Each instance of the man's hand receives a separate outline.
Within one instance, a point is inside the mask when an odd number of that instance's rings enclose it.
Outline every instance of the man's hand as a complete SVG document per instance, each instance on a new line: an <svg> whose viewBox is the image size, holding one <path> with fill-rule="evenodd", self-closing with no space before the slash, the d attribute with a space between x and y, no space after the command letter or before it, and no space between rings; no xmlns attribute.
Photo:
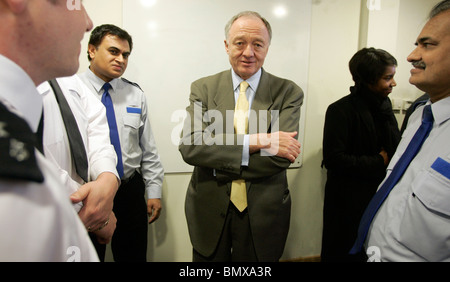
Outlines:
<svg viewBox="0 0 450 282"><path fill-rule="evenodd" d="M147 210L149 217L149 224L154 223L152 222L156 221L159 217L162 209L161 200L159 199L148 199L147 204Z"/></svg>
<svg viewBox="0 0 450 282"><path fill-rule="evenodd" d="M388 166L389 162L389 158L387 153L383 147L382 151L379 152L381 153L379 153L383 159L385 167L386 166Z"/></svg>
<svg viewBox="0 0 450 282"><path fill-rule="evenodd" d="M97 241L101 244L108 244L111 240L113 235L116 228L117 219L116 219L115 215L112 211L111 213L108 220L108 221L104 223L102 227L101 226L99 230L95 230L92 232L96 235Z"/></svg>
<svg viewBox="0 0 450 282"><path fill-rule="evenodd" d="M93 231L102 227L108 220L112 211L114 197L117 191L119 183L116 176L112 173L106 172L100 175L95 181L92 181L81 186L79 190L71 195L71 199L73 203L83 202L83 206L78 215L88 230L89 231Z"/></svg>
<svg viewBox="0 0 450 282"><path fill-rule="evenodd" d="M260 151L264 152L268 156L276 156L281 157L287 159L292 163L294 163L301 151L300 150L301 146L299 142L295 138L298 133L296 132L278 132L267 134L257 134L251 135L249 140L250 144L250 154Z"/></svg>

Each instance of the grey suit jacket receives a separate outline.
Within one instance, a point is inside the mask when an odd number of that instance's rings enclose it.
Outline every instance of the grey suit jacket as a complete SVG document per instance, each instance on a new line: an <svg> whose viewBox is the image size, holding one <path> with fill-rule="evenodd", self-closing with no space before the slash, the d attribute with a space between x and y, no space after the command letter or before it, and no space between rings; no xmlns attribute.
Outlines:
<svg viewBox="0 0 450 282"><path fill-rule="evenodd" d="M233 119L235 103L230 69L212 76L200 79L191 84L190 104L187 108L188 117L186 119L179 149L185 162L195 167L186 195L185 210L191 241L195 250L204 256L211 256L215 250L221 234L230 201L231 181L238 179L246 180L248 208L251 230L257 255L260 261L277 261L282 255L289 227L291 202L285 170L291 165L288 160L274 156L264 156L260 153L251 154L248 167L242 167L243 136L234 134ZM300 108L303 101L303 93L300 87L291 81L279 78L268 73L263 70L260 82L252 106L253 113L249 119L249 133L280 131L291 132L299 130Z"/></svg>

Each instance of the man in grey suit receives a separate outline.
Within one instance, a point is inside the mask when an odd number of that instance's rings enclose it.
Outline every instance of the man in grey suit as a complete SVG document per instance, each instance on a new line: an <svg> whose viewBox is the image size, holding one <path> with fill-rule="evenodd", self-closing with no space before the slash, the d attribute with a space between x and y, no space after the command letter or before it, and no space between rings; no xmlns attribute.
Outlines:
<svg viewBox="0 0 450 282"><path fill-rule="evenodd" d="M278 261L282 255L289 227L291 202L285 170L296 160L300 152L300 144L296 139L298 130L303 94L301 88L291 81L276 77L266 72L262 67L269 48L272 34L270 24L256 12L242 12L232 18L227 25L225 31L226 35L225 46L232 69L196 81L191 85L190 104L187 108L187 116L183 130L179 149L185 162L195 167L186 197L185 208L190 237L193 247L193 261ZM246 102L245 123L248 128L245 132L238 130L237 120L238 106L242 96ZM239 190L234 186L239 186L244 193L239 196L234 196ZM241 84L249 85L247 89L240 89Z"/></svg>

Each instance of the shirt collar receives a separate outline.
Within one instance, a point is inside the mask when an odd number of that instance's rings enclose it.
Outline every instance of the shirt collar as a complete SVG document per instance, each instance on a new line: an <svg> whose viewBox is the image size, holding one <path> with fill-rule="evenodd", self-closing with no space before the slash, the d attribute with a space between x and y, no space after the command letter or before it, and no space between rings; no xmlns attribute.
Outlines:
<svg viewBox="0 0 450 282"><path fill-rule="evenodd" d="M92 72L90 68L89 68L87 72L87 76L89 80L92 84L94 88L97 92L97 94L103 94L102 88L105 83L105 81L104 81ZM117 86L118 80L119 79L113 79L113 80L108 83L110 83L113 90L115 90Z"/></svg>
<svg viewBox="0 0 450 282"><path fill-rule="evenodd" d="M256 93L258 87L262 72L262 69L260 68L257 73L256 72L253 76L246 80L249 84L250 88ZM239 86L242 81L244 81L241 77L237 75L233 69L231 69L232 75L233 86L233 90L236 90Z"/></svg>
<svg viewBox="0 0 450 282"><path fill-rule="evenodd" d="M442 99L432 104L432 110L434 119L436 124L439 125L450 119L450 96L446 98ZM430 100L429 102L428 100L427 104L431 104Z"/></svg>
<svg viewBox="0 0 450 282"><path fill-rule="evenodd" d="M1 55L0 56L0 83L1 87L0 96L0 100L5 101L27 121L33 131L36 132L39 124L43 105L42 98L37 91L36 86L28 74L24 70L11 60Z"/></svg>
<svg viewBox="0 0 450 282"><path fill-rule="evenodd" d="M46 81L44 82L37 87L37 90L39 94L43 95L48 93L49 92L50 92L51 87L49 83Z"/></svg>

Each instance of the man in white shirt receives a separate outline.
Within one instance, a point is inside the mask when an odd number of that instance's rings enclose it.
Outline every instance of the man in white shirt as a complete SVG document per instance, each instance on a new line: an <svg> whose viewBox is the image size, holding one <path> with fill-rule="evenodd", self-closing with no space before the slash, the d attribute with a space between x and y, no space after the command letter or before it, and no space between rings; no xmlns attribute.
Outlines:
<svg viewBox="0 0 450 282"><path fill-rule="evenodd" d="M370 228L366 242L369 261L450 261L450 148L449 144L450 134L450 0L445 0L438 4L433 10L427 23L416 41L417 48L409 55L408 60L414 67L411 71L410 83L429 94L430 99L426 104L431 105L434 121L431 131L418 153L409 165L403 176L394 187L376 214ZM388 176L408 145L421 123L422 115L425 107L422 105L416 109L410 118L402 140L388 168Z"/></svg>
<svg viewBox="0 0 450 282"><path fill-rule="evenodd" d="M78 151L86 156L88 167L88 178L86 183L78 173L72 155L70 143L74 140L69 140L67 131L60 107L55 91L49 82L45 82L38 87L38 91L42 95L44 104L44 122L43 145L46 158L52 161L60 169L59 173L65 188L73 201L77 212L90 233L95 246L99 243L104 244L109 243L114 232L116 219L112 210L114 197L117 191L120 179L116 170L116 155L113 147L110 143L108 126L104 106L93 95L76 74L69 77L59 78L51 83L57 83L75 119L77 128L82 139L83 145Z"/></svg>
<svg viewBox="0 0 450 282"><path fill-rule="evenodd" d="M92 23L83 6L77 10L68 10L66 1L60 0L15 1L0 0L0 35L2 39L0 43L0 220L0 261L98 261L98 258L84 226L72 206L66 193L60 189L62 185L53 165L40 153L33 148L39 143L35 135L40 122L42 111L42 99L37 91L36 86L47 80L61 76L68 76L75 73L79 65L80 42L84 34L92 28Z"/></svg>
<svg viewBox="0 0 450 282"><path fill-rule="evenodd" d="M115 261L146 261L148 224L158 219L162 208L161 203L161 193L164 175L164 170L159 157L148 116L146 97L141 88L136 84L121 78L127 67L129 56L132 50L132 38L127 32L116 26L105 24L97 27L93 30L89 41L88 54L90 62L90 69L80 75L81 80L87 85L95 98L103 101L109 95L113 108L110 117L115 119L115 128L109 123L111 134L118 133L118 138L115 149L118 156L118 172L122 180L114 201L114 206L113 210L117 218L117 227L111 243L112 252ZM107 90L103 87L108 86Z"/></svg>

